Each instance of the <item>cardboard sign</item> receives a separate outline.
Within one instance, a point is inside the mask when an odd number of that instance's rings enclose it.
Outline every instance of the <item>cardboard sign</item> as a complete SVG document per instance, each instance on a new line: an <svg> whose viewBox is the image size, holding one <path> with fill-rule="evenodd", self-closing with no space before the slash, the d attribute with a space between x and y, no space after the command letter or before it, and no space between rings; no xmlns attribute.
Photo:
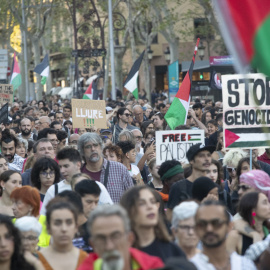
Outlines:
<svg viewBox="0 0 270 270"><path fill-rule="evenodd" d="M10 103L10 105L13 101L13 85L9 84L0 84L0 103L4 104L5 103Z"/></svg>
<svg viewBox="0 0 270 270"><path fill-rule="evenodd" d="M161 165L164 161L175 159L179 161L183 164L188 162L187 157L186 159L186 154L190 147L195 144L200 143L204 144L204 139L205 137L204 130L199 129L197 130L178 130L170 131L172 130L162 131L156 131L156 164Z"/></svg>
<svg viewBox="0 0 270 270"><path fill-rule="evenodd" d="M0 110L0 124L5 123L7 123L8 119L8 103L6 103Z"/></svg>
<svg viewBox="0 0 270 270"><path fill-rule="evenodd" d="M222 76L223 104L223 128L224 146L227 148L265 148L270 146L270 78L266 77L262 74L249 74L241 75L226 75Z"/></svg>
<svg viewBox="0 0 270 270"><path fill-rule="evenodd" d="M72 116L73 128L89 128L93 127L100 128L107 128L106 117L105 101L103 100L98 100L76 99L72 99Z"/></svg>

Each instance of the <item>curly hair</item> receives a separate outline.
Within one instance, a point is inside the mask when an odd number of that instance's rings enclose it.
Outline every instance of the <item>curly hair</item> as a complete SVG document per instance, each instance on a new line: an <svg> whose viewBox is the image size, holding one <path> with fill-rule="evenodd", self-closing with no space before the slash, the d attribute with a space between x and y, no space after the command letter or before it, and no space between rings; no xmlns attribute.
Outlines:
<svg viewBox="0 0 270 270"><path fill-rule="evenodd" d="M121 148L117 145L110 144L106 146L103 150L103 155L105 156L106 151L108 150L110 154L112 152L116 154L118 160L119 158L121 161L123 153Z"/></svg>
<svg viewBox="0 0 270 270"><path fill-rule="evenodd" d="M60 180L60 170L58 165L56 161L50 158L44 157L37 160L34 165L31 172L31 182L33 186L39 190L41 189L40 173L49 169L53 171L54 171L55 177L54 183L58 183Z"/></svg>
<svg viewBox="0 0 270 270"><path fill-rule="evenodd" d="M173 159L174 160L168 160L162 163L158 171L158 174L160 175L161 179L163 175L170 169L177 165L181 165L182 164L178 161Z"/></svg>

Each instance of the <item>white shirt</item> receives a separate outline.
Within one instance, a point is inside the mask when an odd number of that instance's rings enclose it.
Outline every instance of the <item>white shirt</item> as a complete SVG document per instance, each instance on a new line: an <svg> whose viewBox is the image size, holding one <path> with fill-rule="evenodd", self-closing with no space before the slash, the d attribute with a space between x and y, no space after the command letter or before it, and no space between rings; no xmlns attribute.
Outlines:
<svg viewBox="0 0 270 270"><path fill-rule="evenodd" d="M132 164L131 163L131 168L132 169L128 170L131 177L138 176L136 175L140 174L140 170L139 169L136 165Z"/></svg>
<svg viewBox="0 0 270 270"><path fill-rule="evenodd" d="M233 252L230 256L231 270L255 270L257 269L252 261L244 257L239 255L235 252ZM205 254L201 253L198 253L189 260L196 266L198 270L216 270L216 269L213 264L212 265L209 261L209 259Z"/></svg>
<svg viewBox="0 0 270 270"><path fill-rule="evenodd" d="M98 204L113 204L113 202L107 190L103 184L97 181L95 181L99 186L101 190L101 192ZM55 185L52 185L47 191L45 195L40 213L41 215L45 215L46 213L46 207L49 201L55 197ZM58 193L60 193L66 190L72 190L71 185L66 183L66 182L67 181L63 180L58 183Z"/></svg>

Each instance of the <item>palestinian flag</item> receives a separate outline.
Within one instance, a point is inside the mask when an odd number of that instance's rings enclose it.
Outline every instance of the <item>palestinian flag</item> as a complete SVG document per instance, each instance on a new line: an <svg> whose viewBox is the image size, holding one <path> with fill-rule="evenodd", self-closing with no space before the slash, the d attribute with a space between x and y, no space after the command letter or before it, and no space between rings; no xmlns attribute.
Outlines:
<svg viewBox="0 0 270 270"><path fill-rule="evenodd" d="M188 112L190 100L190 94L192 79L193 68L195 61L196 54L200 39L198 37L192 60L189 70L186 75L172 103L164 117L166 119L167 123L171 129L172 130L174 130L178 125L185 125Z"/></svg>
<svg viewBox="0 0 270 270"><path fill-rule="evenodd" d="M144 51L143 51L139 58L135 61L124 83L124 87L133 94L136 99L138 99L138 83L137 81L139 73L140 66L144 55Z"/></svg>
<svg viewBox="0 0 270 270"><path fill-rule="evenodd" d="M239 128L225 129L224 132L224 138L225 148L239 148L264 147L269 148L270 142L269 137L270 139L270 128L267 128L256 127L252 128Z"/></svg>
<svg viewBox="0 0 270 270"><path fill-rule="evenodd" d="M244 73L249 65L261 72L269 76L270 76L270 40L269 36L270 22L270 0L261 0L257 1L251 0L214 0L214 5L220 22L220 26L226 45L237 61L235 61L235 67L239 73Z"/></svg>
<svg viewBox="0 0 270 270"><path fill-rule="evenodd" d="M83 99L92 99L92 82L88 87L86 91L83 96Z"/></svg>
<svg viewBox="0 0 270 270"><path fill-rule="evenodd" d="M22 84L20 70L17 59L16 60L16 56L15 52L14 52L12 68L12 73L10 83L11 84L13 85L13 90L15 90Z"/></svg>
<svg viewBox="0 0 270 270"><path fill-rule="evenodd" d="M41 75L42 76L41 83L43 85L45 85L47 78L49 74L49 59L48 54L46 54L42 62L35 67L34 72L35 72Z"/></svg>

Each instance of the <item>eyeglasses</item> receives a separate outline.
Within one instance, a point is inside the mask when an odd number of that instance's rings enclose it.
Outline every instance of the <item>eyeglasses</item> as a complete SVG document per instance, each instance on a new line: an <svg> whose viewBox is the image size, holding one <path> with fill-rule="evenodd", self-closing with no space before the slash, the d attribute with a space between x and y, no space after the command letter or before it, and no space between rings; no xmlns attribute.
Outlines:
<svg viewBox="0 0 270 270"><path fill-rule="evenodd" d="M70 144L77 144L79 142L76 140L74 140L69 143Z"/></svg>
<svg viewBox="0 0 270 270"><path fill-rule="evenodd" d="M59 140L53 139L49 141L53 144L54 144L57 143L55 144L59 143Z"/></svg>
<svg viewBox="0 0 270 270"><path fill-rule="evenodd" d="M132 115L127 113L123 114L127 117L131 117Z"/></svg>
<svg viewBox="0 0 270 270"><path fill-rule="evenodd" d="M244 192L247 191L249 188L250 190L250 187L245 185L238 185L238 192L241 188Z"/></svg>
<svg viewBox="0 0 270 270"><path fill-rule="evenodd" d="M21 237L22 240L34 241L38 239L36 236L31 235L26 237L22 236Z"/></svg>
<svg viewBox="0 0 270 270"><path fill-rule="evenodd" d="M108 236L102 235L92 236L92 240L96 245L101 247L105 246L109 238L109 240L115 245L122 239L125 234L120 232L115 232Z"/></svg>
<svg viewBox="0 0 270 270"><path fill-rule="evenodd" d="M229 173L234 172L237 170L233 167L227 167L227 169Z"/></svg>
<svg viewBox="0 0 270 270"><path fill-rule="evenodd" d="M94 144L90 145L91 144L87 145L83 148L88 149L92 149L93 147L96 148L100 145L98 144Z"/></svg>
<svg viewBox="0 0 270 270"><path fill-rule="evenodd" d="M44 177L49 177L47 176L51 177L55 175L55 172L53 171L47 172L43 171L45 172L40 172L40 176L41 175Z"/></svg>
<svg viewBox="0 0 270 270"><path fill-rule="evenodd" d="M222 227L224 225L222 224L228 223L227 221L218 219L214 219L212 220L199 220L196 224L196 228L199 229L204 230L208 227L209 223L213 228L214 229L218 229Z"/></svg>
<svg viewBox="0 0 270 270"><path fill-rule="evenodd" d="M188 232L191 230L194 230L195 228L195 226L182 225L178 225L177 227L182 230Z"/></svg>

